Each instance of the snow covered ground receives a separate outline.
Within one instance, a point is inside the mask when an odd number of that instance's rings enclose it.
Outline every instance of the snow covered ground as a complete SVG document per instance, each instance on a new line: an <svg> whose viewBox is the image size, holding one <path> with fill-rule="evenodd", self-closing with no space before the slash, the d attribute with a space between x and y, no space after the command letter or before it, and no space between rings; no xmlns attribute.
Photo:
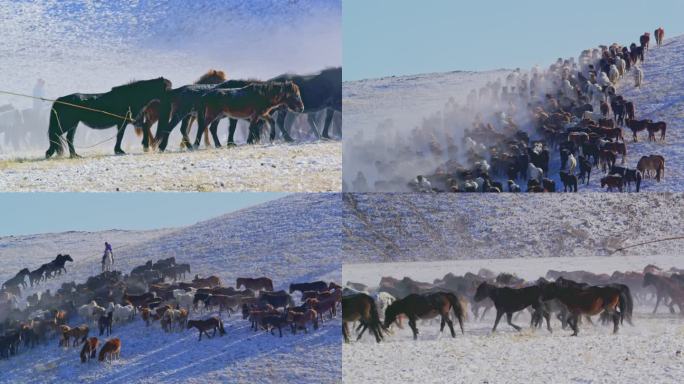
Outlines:
<svg viewBox="0 0 684 384"><path fill-rule="evenodd" d="M336 194L296 194L225 215L184 228L142 231L71 232L0 238L0 280L4 281L23 267L34 268L54 258L57 253L69 253L75 261L66 265L68 273L37 288L54 290L64 282L72 281L83 282L89 276L99 272L99 259L103 241L107 240L114 245L115 268L127 272L146 261L175 256L178 263L191 263L192 274L218 275L226 285L232 285L238 276L270 276L277 289L286 289L290 282L321 280L341 281L339 219L341 213L340 196ZM197 342L197 330L166 334L156 324L149 328L138 318L130 324L114 326L114 335L122 339L121 359L110 366L94 362L81 364L76 348L65 351L58 349L56 340L0 362L0 383L53 383L74 382L149 383L159 382L180 383L260 383L275 382L332 383L341 381L340 320L325 321L319 330L304 334L291 335L288 331L282 339L267 334L250 332L248 322L236 316L229 318L223 313L227 335ZM37 290L26 291L29 295Z"/></svg>
<svg viewBox="0 0 684 384"><path fill-rule="evenodd" d="M399 162L403 180L407 181L419 174L429 174L447 159L447 153L434 154L429 147L430 138L414 137L412 131L414 127L438 125L450 96L462 105L469 91L478 88L499 77L503 77L511 71L500 70L489 72L454 72L362 80L343 83L343 94L345 126L344 161L344 191L361 192L352 184L359 171L363 173L371 190L386 191L406 191L405 182L395 183L389 190L387 185L376 190L373 183L379 179L377 161L393 166L391 161ZM640 90L634 87L633 73L629 73L618 83L618 93L635 102L637 119L649 119L666 122L668 126L666 142L650 143L646 141L646 134L642 132L639 143L632 143L631 131L625 127L623 133L626 139L628 155L626 165L633 169L642 155L661 154L666 158L665 178L659 183L649 179L642 183L642 191L680 191L684 182L684 134L680 128L684 122L684 35L666 39L663 48L652 47L646 56L646 61L643 65L644 82ZM598 181L602 174L595 169L590 186L580 186L580 191L601 191ZM553 153L551 161L552 178L560 185L557 172L560 167L559 153ZM410 145L418 154L408 155L406 151L399 153L400 144ZM448 137L437 137L436 141L441 144L449 143ZM580 52L568 52L568 56L576 56ZM454 132L454 138L459 138L458 133Z"/></svg>
<svg viewBox="0 0 684 384"><path fill-rule="evenodd" d="M0 191L204 191L265 191L324 192L341 190L341 143L337 141L321 141L316 143L260 145L243 145L235 147L201 150L192 152L170 151L163 153L144 153L140 150L130 152L125 156L115 156L108 150L95 149L81 153L86 157L79 159L64 158L44 160L38 154L25 158L12 158L0 161Z"/></svg>
<svg viewBox="0 0 684 384"><path fill-rule="evenodd" d="M609 255L618 248L647 241L684 235L680 224L684 218L684 195L679 193L617 194L594 193L588 194L548 194L540 195L514 194L462 194L368 193L364 194L344 194L343 221L345 263L365 262L508 258L523 257L549 257ZM684 240L658 242L621 251L625 255L676 254L680 251Z"/></svg>
<svg viewBox="0 0 684 384"><path fill-rule="evenodd" d="M517 383L524 382L567 383L613 383L636 382L679 383L684 372L684 347L681 342L684 332L684 320L681 315L662 312L651 315L652 303L642 303L635 307L634 326L626 325L614 336L610 327L581 325L579 337L570 337L568 330L562 330L558 321L551 322L555 332L550 334L544 329L532 330L528 328L529 318L526 314L513 322L524 327L519 334L502 321L494 335L490 332L494 319L491 313L482 321L467 320L465 324L465 335L458 334L454 340L446 333L440 335L438 323L417 325L420 331L418 340L414 342L410 329L397 330L378 345L370 336L343 346L343 383L413 382L434 383ZM653 263L665 268L683 266L679 253L631 256L603 256L499 259L481 260L474 259L431 262L357 264L343 265L343 281L352 281L377 286L382 276L409 277L422 281L429 281L442 277L448 272L461 275L468 271L475 272L484 267L497 272L513 272L527 279L533 279L544 275L548 269L582 269L598 273L619 270L642 270L645 265Z"/></svg>

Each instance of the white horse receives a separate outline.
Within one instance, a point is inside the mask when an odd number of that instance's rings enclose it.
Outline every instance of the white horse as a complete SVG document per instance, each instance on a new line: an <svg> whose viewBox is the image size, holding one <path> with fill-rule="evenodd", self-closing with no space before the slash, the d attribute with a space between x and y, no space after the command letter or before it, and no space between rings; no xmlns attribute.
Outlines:
<svg viewBox="0 0 684 384"><path fill-rule="evenodd" d="M184 307L188 309L189 312L193 305L194 295L195 295L194 291L187 292L181 289L176 289L172 291L174 297L178 303L179 307Z"/></svg>
<svg viewBox="0 0 684 384"><path fill-rule="evenodd" d="M576 159L572 153L570 153L566 161L566 170L569 175L574 175L577 164L577 163Z"/></svg>
<svg viewBox="0 0 684 384"><path fill-rule="evenodd" d="M615 64L619 72L620 76L624 76L626 69L626 61L623 59L618 57L616 60L616 64Z"/></svg>
<svg viewBox="0 0 684 384"><path fill-rule="evenodd" d="M601 71L598 76L597 83L603 87L610 85L612 85L612 83L609 77L606 73Z"/></svg>
<svg viewBox="0 0 684 384"><path fill-rule="evenodd" d="M109 271L113 270L112 269L113 263L113 255L111 250L107 249L104 253L102 259L102 272Z"/></svg>
<svg viewBox="0 0 684 384"><path fill-rule="evenodd" d="M541 185L543 178L543 171L541 168L537 167L532 163L529 163L528 166L527 172L527 176L528 180L537 179Z"/></svg>
<svg viewBox="0 0 684 384"><path fill-rule="evenodd" d="M609 73L608 75L609 79L612 84L616 84L619 79L620 75L620 73L616 65L612 64L614 65L610 65L609 69Z"/></svg>
<svg viewBox="0 0 684 384"><path fill-rule="evenodd" d="M641 84L642 86L643 77L643 73L642 69L637 66L635 66L635 72L634 76L635 82L635 87L640 88Z"/></svg>
<svg viewBox="0 0 684 384"><path fill-rule="evenodd" d="M376 307L380 318L383 319L386 310L396 299L394 296L386 292L379 292L372 295L373 298L376 303Z"/></svg>

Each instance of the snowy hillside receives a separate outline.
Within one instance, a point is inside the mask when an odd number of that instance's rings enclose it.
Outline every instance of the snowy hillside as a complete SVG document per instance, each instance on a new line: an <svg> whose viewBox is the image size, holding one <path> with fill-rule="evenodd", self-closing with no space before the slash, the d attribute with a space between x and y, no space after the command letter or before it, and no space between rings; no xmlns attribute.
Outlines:
<svg viewBox="0 0 684 384"><path fill-rule="evenodd" d="M665 308L652 315L653 302L637 303L634 314L634 326L624 325L617 335L612 335L610 327L582 323L578 337L569 337L570 331L562 329L557 319L552 320L553 334L544 329L530 330L529 316L525 313L513 322L524 328L518 333L502 320L495 334L490 333L495 317L491 312L482 320L469 319L464 323L465 334L452 339L448 333L439 334L439 322L418 321L420 335L415 342L408 327L385 337L384 341L378 344L368 336L343 346L343 383L405 382L440 383L517 383L521 382L568 383L609 383L642 381L647 373L649 382L668 383L679 383L684 369L681 341L684 325L680 314L669 314ZM363 264L343 266L343 279L377 286L382 276L402 277L407 276L420 281L430 281L444 276L448 271L461 276L466 272L476 272L483 267L498 272L513 272L526 279L534 279L545 274L549 269L566 270L582 269L600 273L635 270L640 272L647 263L654 263L666 269L672 266L682 268L682 261L678 253L645 256L611 257L596 256L580 257L528 259L459 260L436 262Z"/></svg>
<svg viewBox="0 0 684 384"><path fill-rule="evenodd" d="M343 93L345 110L344 187L346 191L363 191L353 184L359 172L363 173L369 189L379 191L407 191L406 183L419 174L431 174L448 159L450 152L442 149L453 141L460 148L461 128L444 126L448 110L446 106L451 96L457 104L464 105L469 92L511 72L502 70L491 72L456 72L362 80L343 83ZM640 89L634 87L634 71L630 72L618 82L617 92L636 105L636 119L649 119L666 122L668 127L666 142L647 143L645 132L640 133L639 143L633 143L630 129L623 126L623 134L626 139L628 156L626 166L633 169L642 155L660 154L666 158L665 178L659 183L651 179L643 180L642 191L681 191L684 177L684 137L680 127L684 121L684 98L682 70L684 66L684 35L666 39L664 45L658 49L653 43L642 66L645 80ZM550 163L551 177L561 186L558 174L560 163L558 152L553 151ZM604 175L595 169L589 186L580 186L580 191L600 191L599 179ZM419 128L426 132L437 131L436 137L421 135ZM441 153L433 151L435 144L442 147ZM439 136L442 130L450 132L450 136ZM568 52L567 56L575 57L580 52ZM384 181L384 185L373 185L377 181ZM463 125L471 126L467 120Z"/></svg>
<svg viewBox="0 0 684 384"><path fill-rule="evenodd" d="M146 261L175 256L178 263L191 263L192 275L218 275L226 285L234 285L236 277L264 275L272 277L276 289L287 288L288 283L321 279L339 281L341 277L339 236L340 198L337 194L303 194L290 196L222 216L181 229L137 232L113 231L93 233L77 232L0 238L0 259L3 263L0 280L4 281L22 267L35 268L60 253L70 253L76 262L67 264L68 274L40 286L39 290L56 289L61 283L74 280L80 282L99 271L99 261L103 238L114 244L115 267L127 272ZM149 328L138 318L130 324L114 326L114 335L122 338L122 358L111 366L95 363L81 364L76 349L64 351L57 348L57 341L22 353L7 360L0 360L0 382L17 383L70 382L74 381L211 383L216 382L339 382L341 376L339 319L324 322L319 330L305 334L292 335L288 332L281 338L249 330L249 323L235 315L229 318L223 313L227 336L197 342L197 330L166 334L156 324ZM36 289L25 291L32 294Z"/></svg>
<svg viewBox="0 0 684 384"><path fill-rule="evenodd" d="M512 258L522 258L607 255L619 247L667 237L684 235L680 225L684 217L683 195L679 194L554 194L546 196L510 194L371 194L344 194L343 246L345 262L364 262ZM681 248L684 240L655 243L645 247L636 247L624 251L627 255L676 254Z"/></svg>

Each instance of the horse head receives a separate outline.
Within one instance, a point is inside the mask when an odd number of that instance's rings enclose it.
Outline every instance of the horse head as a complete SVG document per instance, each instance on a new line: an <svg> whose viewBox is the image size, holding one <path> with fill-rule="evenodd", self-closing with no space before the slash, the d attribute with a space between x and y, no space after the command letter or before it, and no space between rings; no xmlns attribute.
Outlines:
<svg viewBox="0 0 684 384"><path fill-rule="evenodd" d="M482 282L477 288L476 292L474 296L474 301L479 302L483 300L488 297L489 297L490 291L493 286L490 284L486 282Z"/></svg>
<svg viewBox="0 0 684 384"><path fill-rule="evenodd" d="M304 105L301 96L300 90L297 84L291 81L287 81L283 83L281 93L282 103L286 105L290 109L296 112L304 112Z"/></svg>

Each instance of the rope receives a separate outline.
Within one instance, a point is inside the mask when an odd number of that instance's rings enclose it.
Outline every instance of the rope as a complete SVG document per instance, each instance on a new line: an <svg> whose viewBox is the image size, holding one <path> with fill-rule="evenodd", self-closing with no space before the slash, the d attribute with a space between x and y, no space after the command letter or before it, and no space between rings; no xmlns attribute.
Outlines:
<svg viewBox="0 0 684 384"><path fill-rule="evenodd" d="M123 120L127 123L132 123L136 121L132 117L132 112L129 105L128 111L125 116L123 116L102 110L88 107L55 99L40 97L8 91L0 90L0 94L5 94L51 102L65 105L107 115ZM58 114L54 107L50 110L55 114L61 133L59 136L60 142L56 142L49 138L50 143L57 144L63 147L69 145L63 135L69 133L69 131L75 130L77 126L72 127L66 133L62 128ZM83 147L73 147L80 149L89 149L112 140L117 137L121 130L125 128L126 124L117 129L116 134L106 139L100 141L92 145Z"/></svg>
<svg viewBox="0 0 684 384"><path fill-rule="evenodd" d="M624 251L626 249L634 247L652 243L665 241L676 240L680 240L684 239L684 236L674 236L676 237L672 237L666 238L653 240L635 244L619 248L618 248L609 254L610 255L620 251Z"/></svg>

